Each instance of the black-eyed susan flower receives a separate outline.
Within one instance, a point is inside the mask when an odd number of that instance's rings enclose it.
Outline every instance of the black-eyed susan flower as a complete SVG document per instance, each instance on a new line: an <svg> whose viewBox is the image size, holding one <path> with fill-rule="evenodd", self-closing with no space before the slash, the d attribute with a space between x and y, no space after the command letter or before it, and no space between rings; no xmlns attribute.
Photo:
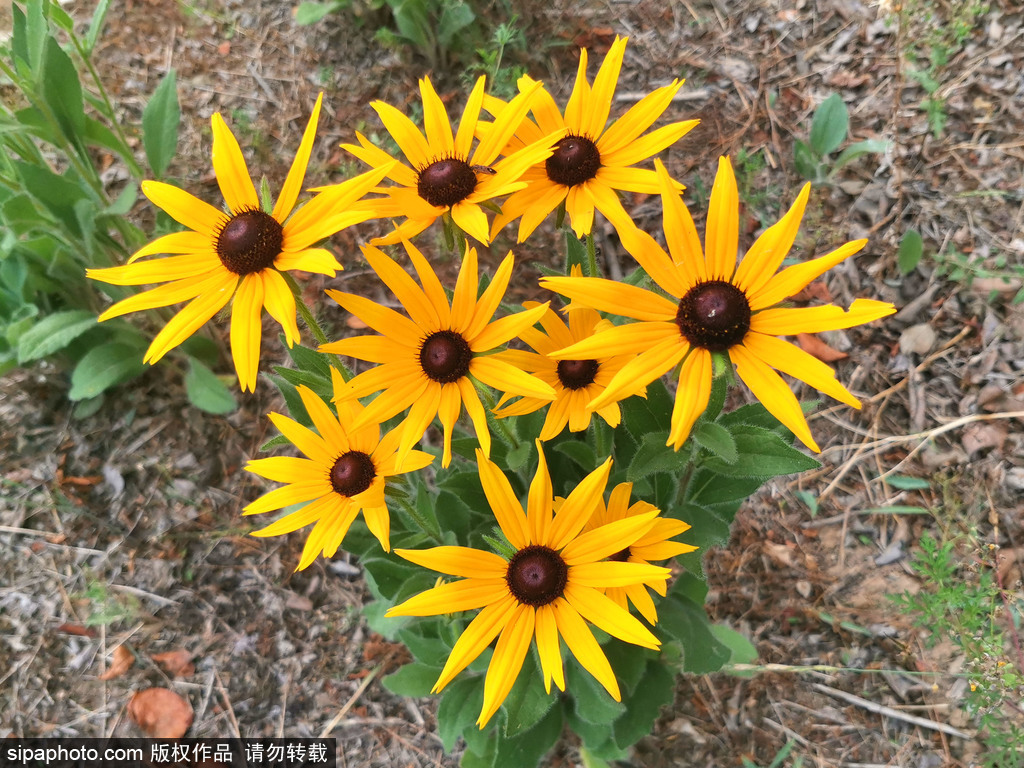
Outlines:
<svg viewBox="0 0 1024 768"><path fill-rule="evenodd" d="M440 281L422 254L409 241L403 241L423 288L401 266L373 245L362 249L369 264L405 307L408 317L363 297L334 290L326 292L344 308L382 335L347 338L321 346L321 350L380 364L354 377L339 396L343 398L363 397L380 391L354 425L384 421L409 408L401 430L399 457L420 439L436 415L444 428L443 467L450 464L452 430L464 404L485 455L489 455L490 439L485 410L475 387L475 379L500 391L551 400L555 392L548 384L487 353L503 345L536 322L545 312L547 304L491 321L509 283L513 262L511 251L502 262L489 285L478 298L477 253L468 243L450 305Z"/></svg>
<svg viewBox="0 0 1024 768"><path fill-rule="evenodd" d="M282 327L289 347L299 338L294 295L281 273L296 270L333 276L342 268L328 250L311 246L348 226L372 218L372 212L351 209L352 204L374 187L388 170L382 167L326 190L295 211L295 207L314 141L322 94L318 98L282 190L270 214L263 211L240 148L220 114L213 114L213 167L228 210L224 212L182 190L160 181L143 181L141 190L152 202L190 230L162 236L137 251L124 266L86 270L89 278L116 285L165 284L116 303L99 315L101 321L136 311L188 302L156 336L145 354L144 362L155 363L171 349L183 342L232 300L230 339L233 359L242 390L255 390L261 341L261 317L263 307ZM164 259L137 261L152 254L175 254Z"/></svg>
<svg viewBox="0 0 1024 768"><path fill-rule="evenodd" d="M262 514L305 502L304 506L251 535L262 537L282 535L316 523L307 538L297 570L307 568L321 552L326 557L333 557L356 517L361 510L367 526L386 551L390 551L390 520L385 498L385 487L389 477L426 467L434 457L419 451L409 451L400 467L397 460L398 430L393 430L381 437L379 423L372 421L358 428L352 426L364 409L357 400L345 400L336 404L337 416L310 388L300 385L297 389L316 432L281 414L270 413L269 417L278 430L304 454L306 458L282 456L251 460L246 465L247 470L267 479L287 484L262 496L245 507L244 515ZM336 393L345 385L340 373L332 368L333 389Z"/></svg>
<svg viewBox="0 0 1024 768"><path fill-rule="evenodd" d="M522 177L529 185L507 198L492 228L492 234L519 217L518 239L521 243L563 200L573 230L579 236L591 233L595 207L618 229L632 224L615 191L658 193L657 178L653 170L632 167L671 145L697 125L699 120L675 122L645 133L666 110L683 83L677 80L650 93L606 127L628 38L617 37L607 54L591 86L586 79L587 53L582 49L575 84L563 114L546 90L537 91L531 109L536 122L524 120L516 134L517 141L528 145L558 130L566 131L550 156L524 173ZM520 88L531 89L536 86L529 77L520 79ZM488 109L500 101L488 101Z"/></svg>
<svg viewBox="0 0 1024 768"><path fill-rule="evenodd" d="M365 200L360 206L372 211L374 216L389 218L405 217L405 221L387 236L373 240L372 244L392 244L416 235L446 213L464 232L484 243L489 243L487 219L481 204L526 186L518 180L524 170L551 154L551 145L561 134L557 132L500 160L498 156L526 113L540 83L518 95L500 113L487 137L473 146L484 93L485 77L480 77L471 93L454 134L444 105L427 77L419 81L423 107L425 134L406 115L391 105L378 101L372 105L409 164L398 161L357 132L358 145L344 144L343 148L373 167L392 166L387 175L399 186L378 188L385 197Z"/></svg>
<svg viewBox="0 0 1024 768"><path fill-rule="evenodd" d="M560 638L585 669L596 678L617 701L621 695L611 667L587 622L626 642L657 650L660 641L639 621L602 592L606 589L667 577L668 569L650 565L603 560L634 542L651 528L658 512L647 512L581 533L606 486L611 460L606 461L582 480L553 515L552 486L539 440L539 465L529 490L525 512L503 472L478 450L477 457L482 486L501 529L513 549L512 557L466 547L446 546L423 550L396 550L396 554L415 563L461 579L428 590L388 610L387 616L432 616L482 608L457 641L433 689L438 693L497 637L497 643L485 677L483 707L477 723L482 729L506 698L520 671L526 654L535 638L546 690L550 692L551 681L565 691Z"/></svg>
<svg viewBox="0 0 1024 768"><path fill-rule="evenodd" d="M600 278L547 277L541 284L592 308L641 321L616 327L553 354L555 358L577 358L598 352L609 355L639 352L638 358L625 365L589 407L597 410L635 385L648 383L682 362L667 444L679 449L708 403L713 375L712 354L726 353L742 379L765 407L809 448L819 451L797 400L777 370L801 380L844 403L859 408L859 401L838 382L831 367L777 337L852 327L892 314L896 309L889 303L857 298L847 312L835 305L795 308L777 306L827 270L864 248L866 240L851 241L824 256L777 271L793 244L811 188L805 185L790 210L755 241L737 267L739 203L735 179L727 157L720 160L710 200L703 250L691 217L662 164L657 163L664 211L663 218L669 254L649 235L637 229L620 232L623 244L656 283L671 299L649 290Z"/></svg>
<svg viewBox="0 0 1024 768"><path fill-rule="evenodd" d="M610 322L602 319L595 310L584 307L567 310L568 325L550 308L540 319L544 332L531 327L520 334L520 338L536 351L509 350L499 353L497 357L533 375L552 386L556 394L553 401L539 398L523 397L508 405L500 407L513 396L504 394L494 414L500 418L528 414L550 405L539 438L543 441L554 439L568 425L571 432L587 430L594 412L587 409L589 402L602 392L618 371L636 355L600 356L590 359L552 359L548 354L590 337L595 333L612 327ZM620 423L621 411L614 400L595 412L613 428ZM526 302L523 306L529 308L537 306L537 302ZM642 386L638 392L622 394L643 394ZM580 274L578 268L573 273Z"/></svg>
<svg viewBox="0 0 1024 768"><path fill-rule="evenodd" d="M697 547L670 539L690 529L691 525L676 519L658 517L648 531L635 541L609 556L613 561L649 564L653 561L664 561L681 554L695 551ZM612 489L606 506L602 497L598 502L598 506L584 530L588 531L621 520L658 511L654 506L641 500L629 504L633 483L625 482ZM630 602L651 625L657 623L657 611L653 600L647 590L652 589L663 598L666 593L667 578L653 578L640 583L608 588L604 593L625 610Z"/></svg>

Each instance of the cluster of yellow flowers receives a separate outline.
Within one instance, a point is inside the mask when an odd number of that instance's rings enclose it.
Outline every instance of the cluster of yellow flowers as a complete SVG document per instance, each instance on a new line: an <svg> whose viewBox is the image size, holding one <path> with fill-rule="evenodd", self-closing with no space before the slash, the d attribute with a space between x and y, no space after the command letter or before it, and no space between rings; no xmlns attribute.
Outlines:
<svg viewBox="0 0 1024 768"><path fill-rule="evenodd" d="M846 404L859 405L829 367L778 336L850 327L892 313L892 305L860 298L847 311L832 305L803 308L777 306L831 267L862 249L866 241L849 242L827 255L778 271L794 242L809 194L808 184L782 219L759 236L737 265L740 202L729 159L720 158L702 244L678 184L658 160L652 170L634 167L672 145L698 124L692 119L651 129L683 84L680 80L655 90L612 122L608 122L627 40L617 38L590 84L583 50L574 87L563 111L541 83L524 76L510 102L487 96L483 77L473 87L456 128L428 78L420 81L424 130L393 106L378 101L372 105L401 153L395 158L357 132L357 143L342 146L372 169L342 184L312 189L316 195L297 208L322 103L318 99L278 200L268 212L261 204L237 142L218 113L213 116L213 167L227 207L222 211L168 184L147 181L142 188L148 198L189 230L157 238L120 267L89 270L93 279L120 285L163 284L110 306L100 319L188 301L157 335L144 358L152 364L231 303L231 352L242 390L256 388L263 307L280 324L289 347L299 338L292 271L333 275L343 267L319 242L355 223L378 218L396 222L393 229L362 248L365 259L406 310L404 314L355 294L328 290L334 300L376 333L325 343L319 349L374 364L349 381L332 369L335 413L308 387L297 388L316 432L280 414L269 415L275 425L305 456L251 460L248 470L283 485L247 506L249 515L309 502L255 535L276 536L314 523L298 568L336 552L359 510L384 549L390 550L386 479L427 466L434 457L414 448L437 416L443 428L442 467L450 465L453 428L464 407L479 440L477 458L483 489L514 556L451 546L396 554L461 580L444 584L391 609L390 615L430 615L482 608L456 645L435 689L439 690L498 637L485 685L482 728L510 690L535 635L546 688L565 685L558 637L616 699L616 679L586 620L625 641L656 649L659 640L627 611L627 597L651 624L657 616L644 584L664 594L669 570L649 564L694 548L670 540L688 527L642 502L629 505L631 486L618 485L604 503L610 460L590 473L564 501L554 498L540 441L587 428L594 412L614 428L622 419L618 403L678 366L679 378L668 443L678 451L709 402L715 354L727 357L759 400L808 447L817 449L797 400L777 371L797 377ZM507 255L480 294L476 251L467 243L451 300L425 256L410 241L439 218L484 245L517 219L520 243L560 206L578 237L592 232L595 208L614 226L625 247L660 290L579 274L541 279L541 285L571 300L567 323L545 303L527 302L522 311L494 319L513 272L513 254ZM489 460L491 440L480 385L500 391L499 419L549 408L537 445L540 457L525 513L501 470ZM666 250L635 224L619 200L618 191L661 195ZM380 249L401 243L411 269ZM382 437L380 425L404 412L404 420ZM633 320L614 326L600 312ZM535 351L505 347L516 338ZM378 393L365 407L358 399Z"/></svg>

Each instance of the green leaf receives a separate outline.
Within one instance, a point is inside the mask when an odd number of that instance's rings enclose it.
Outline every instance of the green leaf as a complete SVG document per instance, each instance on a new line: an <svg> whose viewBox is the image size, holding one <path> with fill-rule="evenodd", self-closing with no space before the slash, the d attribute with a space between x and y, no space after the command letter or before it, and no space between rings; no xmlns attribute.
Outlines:
<svg viewBox="0 0 1024 768"><path fill-rule="evenodd" d="M757 649L745 635L723 624L712 624L711 631L717 641L729 649L730 653L729 664L752 664L758 659Z"/></svg>
<svg viewBox="0 0 1024 768"><path fill-rule="evenodd" d="M654 723L663 707L672 701L676 679L660 660L650 660L647 665L645 675L631 695L624 699L625 713L614 722L613 729L615 742L619 748L625 749L633 745L641 738L651 733Z"/></svg>
<svg viewBox="0 0 1024 768"><path fill-rule="evenodd" d="M511 690L502 705L506 715L504 735L511 738L519 735L536 725L550 710L557 700L557 696L545 692L542 678L533 653L527 653L523 665Z"/></svg>
<svg viewBox="0 0 1024 768"><path fill-rule="evenodd" d="M675 588L659 605L659 621L657 627L659 634L667 635L681 644L683 656L682 671L693 674L706 674L720 670L730 657L730 650L712 634L711 626L704 608L687 597L675 593Z"/></svg>
<svg viewBox="0 0 1024 768"><path fill-rule="evenodd" d="M710 457L703 462L704 467L719 474L734 477L761 478L765 479L777 476L791 474L821 467L818 461L794 448L775 432L751 425L737 425L731 430L739 455L735 463L728 463L716 456Z"/></svg>
<svg viewBox="0 0 1024 768"><path fill-rule="evenodd" d="M142 112L143 143L149 164L156 178L162 178L177 150L180 111L176 89L176 74L173 68L166 73Z"/></svg>
<svg viewBox="0 0 1024 768"><path fill-rule="evenodd" d="M345 7L350 3L340 0L334 0L334 2L301 2L294 12L294 18L296 23L300 25L311 25L321 20L329 14Z"/></svg>
<svg viewBox="0 0 1024 768"><path fill-rule="evenodd" d="M810 135L810 146L820 158L836 150L846 137L848 129L848 114L846 106L841 97L838 93L833 93L817 109L812 120Z"/></svg>
<svg viewBox="0 0 1024 768"><path fill-rule="evenodd" d="M429 695L440 674L440 667L427 666L421 663L412 663L404 666L395 672L383 678L381 682L384 687L397 695L417 698Z"/></svg>
<svg viewBox="0 0 1024 768"><path fill-rule="evenodd" d="M572 438L556 443L551 449L566 456L586 472L590 472L600 465L594 448L587 442Z"/></svg>
<svg viewBox="0 0 1024 768"><path fill-rule="evenodd" d="M276 373L295 386L305 385L324 400L329 401L333 395L333 388L331 382L318 374L298 369L286 368L282 366L275 366ZM304 408L299 412L304 412Z"/></svg>
<svg viewBox="0 0 1024 768"><path fill-rule="evenodd" d="M81 238L83 233L75 209L75 204L79 201L87 198L86 193L81 185L67 176L57 175L45 167L16 161L14 164L27 192L48 210L77 238Z"/></svg>
<svg viewBox="0 0 1024 768"><path fill-rule="evenodd" d="M794 144L794 161L797 172L806 180L817 183L821 180L822 174L820 169L819 160L808 145L802 141L798 140Z"/></svg>
<svg viewBox="0 0 1024 768"><path fill-rule="evenodd" d="M625 709L623 704L614 700L601 684L574 659L568 659L565 665L566 689L573 699L575 714L583 720L594 725L608 725L621 715Z"/></svg>
<svg viewBox="0 0 1024 768"><path fill-rule="evenodd" d="M906 275L913 271L919 263L923 254L923 238L915 229L909 229L905 233L901 240L898 251L897 262L899 268L902 274Z"/></svg>
<svg viewBox="0 0 1024 768"><path fill-rule="evenodd" d="M84 49L90 54L94 50L99 37L101 33L109 5L110 0L100 0L95 8L86 36Z"/></svg>
<svg viewBox="0 0 1024 768"><path fill-rule="evenodd" d="M925 490L931 488L931 483L926 479L900 475L894 475L887 478L885 482L896 489L903 490Z"/></svg>
<svg viewBox="0 0 1024 768"><path fill-rule="evenodd" d="M190 357L189 362L189 370L185 378L186 393L190 402L202 411L217 415L221 415L233 412L237 407L237 403L230 389L205 365L198 360Z"/></svg>
<svg viewBox="0 0 1024 768"><path fill-rule="evenodd" d="M282 376L271 374L267 374L267 378L276 386L281 393L285 401L290 416L294 420L308 427L312 426L312 422L307 413L295 386Z"/></svg>
<svg viewBox="0 0 1024 768"><path fill-rule="evenodd" d="M41 93L67 141L77 147L83 146L82 137L85 121L82 91L77 71L71 59L54 38L48 37L45 45L40 87Z"/></svg>
<svg viewBox="0 0 1024 768"><path fill-rule="evenodd" d="M631 460L627 470L627 478L630 482L634 482L653 473L659 472L682 473L689 462L689 452L675 452L672 447L666 445L667 432L656 432L645 435L638 450Z"/></svg>
<svg viewBox="0 0 1024 768"><path fill-rule="evenodd" d="M663 383L659 378L647 386L647 398L631 397L619 404L622 410L622 425L639 444L647 434L653 432L662 432L667 435L674 403Z"/></svg>
<svg viewBox="0 0 1024 768"><path fill-rule="evenodd" d="M476 16L471 7L460 0L443 4L442 11L438 23L438 41L440 46L445 49L452 49L460 42L459 33L466 29L476 21Z"/></svg>
<svg viewBox="0 0 1024 768"><path fill-rule="evenodd" d="M24 333L18 340L18 362L21 364L44 357L64 348L82 334L98 325L96 316L88 310L69 310L49 315L41 320Z"/></svg>
<svg viewBox="0 0 1024 768"><path fill-rule="evenodd" d="M110 387L140 374L148 367L141 361L141 350L135 346L119 342L112 342L95 347L85 354L73 370L71 378L71 388L67 399L74 401L95 397Z"/></svg>
<svg viewBox="0 0 1024 768"><path fill-rule="evenodd" d="M572 266L579 266L583 271L583 276L598 276L589 274L586 245L568 226L565 230L566 256L566 261L564 275L570 275Z"/></svg>
<svg viewBox="0 0 1024 768"><path fill-rule="evenodd" d="M698 445L710 452L728 464L735 464L739 456L736 443L728 429L717 423L702 421L696 425L693 436Z"/></svg>
<svg viewBox="0 0 1024 768"><path fill-rule="evenodd" d="M451 752L459 736L468 728L476 728L475 722L482 708L483 700L484 676L460 676L445 688L438 704L437 719L438 735L446 752Z"/></svg>
<svg viewBox="0 0 1024 768"><path fill-rule="evenodd" d="M562 732L563 718L561 707L552 707L545 716L534 727L514 738L505 739L501 738L494 740L494 761L492 765L496 768L534 768L540 763L541 759L557 742Z"/></svg>
<svg viewBox="0 0 1024 768"><path fill-rule="evenodd" d="M867 154L884 154L889 151L891 144L888 140L878 139L868 139L850 145L841 152L834 163L829 175L833 175L846 165L856 159Z"/></svg>
<svg viewBox="0 0 1024 768"><path fill-rule="evenodd" d="M311 348L296 344L289 348L288 352L296 367L305 371L316 374L329 384L332 382L331 373L331 358L328 354L320 352Z"/></svg>

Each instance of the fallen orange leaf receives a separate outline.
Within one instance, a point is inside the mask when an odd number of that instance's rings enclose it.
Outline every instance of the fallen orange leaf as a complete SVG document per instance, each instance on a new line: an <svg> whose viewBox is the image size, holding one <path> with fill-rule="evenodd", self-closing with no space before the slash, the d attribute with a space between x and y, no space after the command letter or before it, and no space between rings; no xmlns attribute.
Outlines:
<svg viewBox="0 0 1024 768"><path fill-rule="evenodd" d="M185 734L192 723L194 715L189 703L175 692L165 688L150 688L135 693L127 705L127 715L151 738L180 738Z"/></svg>
<svg viewBox="0 0 1024 768"><path fill-rule="evenodd" d="M192 656L189 652L181 649L153 655L152 658L166 673L172 677L183 677L192 675L195 671L192 661Z"/></svg>
<svg viewBox="0 0 1024 768"><path fill-rule="evenodd" d="M114 650L112 663L104 673L98 677L101 680L109 680L114 679L122 675L134 664L135 658L125 645L119 645Z"/></svg>
<svg viewBox="0 0 1024 768"><path fill-rule="evenodd" d="M804 333L798 333L797 337L799 345L802 349L823 362L832 362L849 357L847 353L834 349L815 335Z"/></svg>

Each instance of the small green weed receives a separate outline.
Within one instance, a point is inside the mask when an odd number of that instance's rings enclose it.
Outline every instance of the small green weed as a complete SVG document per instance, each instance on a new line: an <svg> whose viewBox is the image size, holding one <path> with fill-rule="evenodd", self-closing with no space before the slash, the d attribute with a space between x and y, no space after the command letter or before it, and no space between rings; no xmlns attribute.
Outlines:
<svg viewBox="0 0 1024 768"><path fill-rule="evenodd" d="M120 621L132 621L139 615L140 607L139 600L132 595L112 591L107 583L88 574L85 590L74 595L75 598L89 601L89 613L84 622L86 626L107 626Z"/></svg>
<svg viewBox="0 0 1024 768"><path fill-rule="evenodd" d="M995 566L988 549L980 546L974 533L938 540L926 532L921 538L912 568L922 581L922 589L916 594L905 593L892 598L904 614L912 618L915 625L928 630L926 642L930 647L947 638L961 648L965 658L965 673L970 684L965 706L977 718L985 748L984 765L1003 768L1022 765L1018 747L1024 735L1019 712L1014 717L1013 706L1024 694L1024 675L1006 653L1011 641L1019 642L1020 622L1024 601L1015 600L994 581ZM966 551L983 552L981 560L965 567L958 552L961 547ZM1014 638L1008 638L1004 626L1009 626Z"/></svg>
<svg viewBox="0 0 1024 768"><path fill-rule="evenodd" d="M829 158L846 140L849 129L849 119L847 107L839 95L834 93L821 103L813 116L808 141L797 140L794 145L794 158L796 170L806 179L815 184L825 184L840 170L855 159L867 154L884 154L889 148L889 142L881 139L868 139L846 146L833 161Z"/></svg>

